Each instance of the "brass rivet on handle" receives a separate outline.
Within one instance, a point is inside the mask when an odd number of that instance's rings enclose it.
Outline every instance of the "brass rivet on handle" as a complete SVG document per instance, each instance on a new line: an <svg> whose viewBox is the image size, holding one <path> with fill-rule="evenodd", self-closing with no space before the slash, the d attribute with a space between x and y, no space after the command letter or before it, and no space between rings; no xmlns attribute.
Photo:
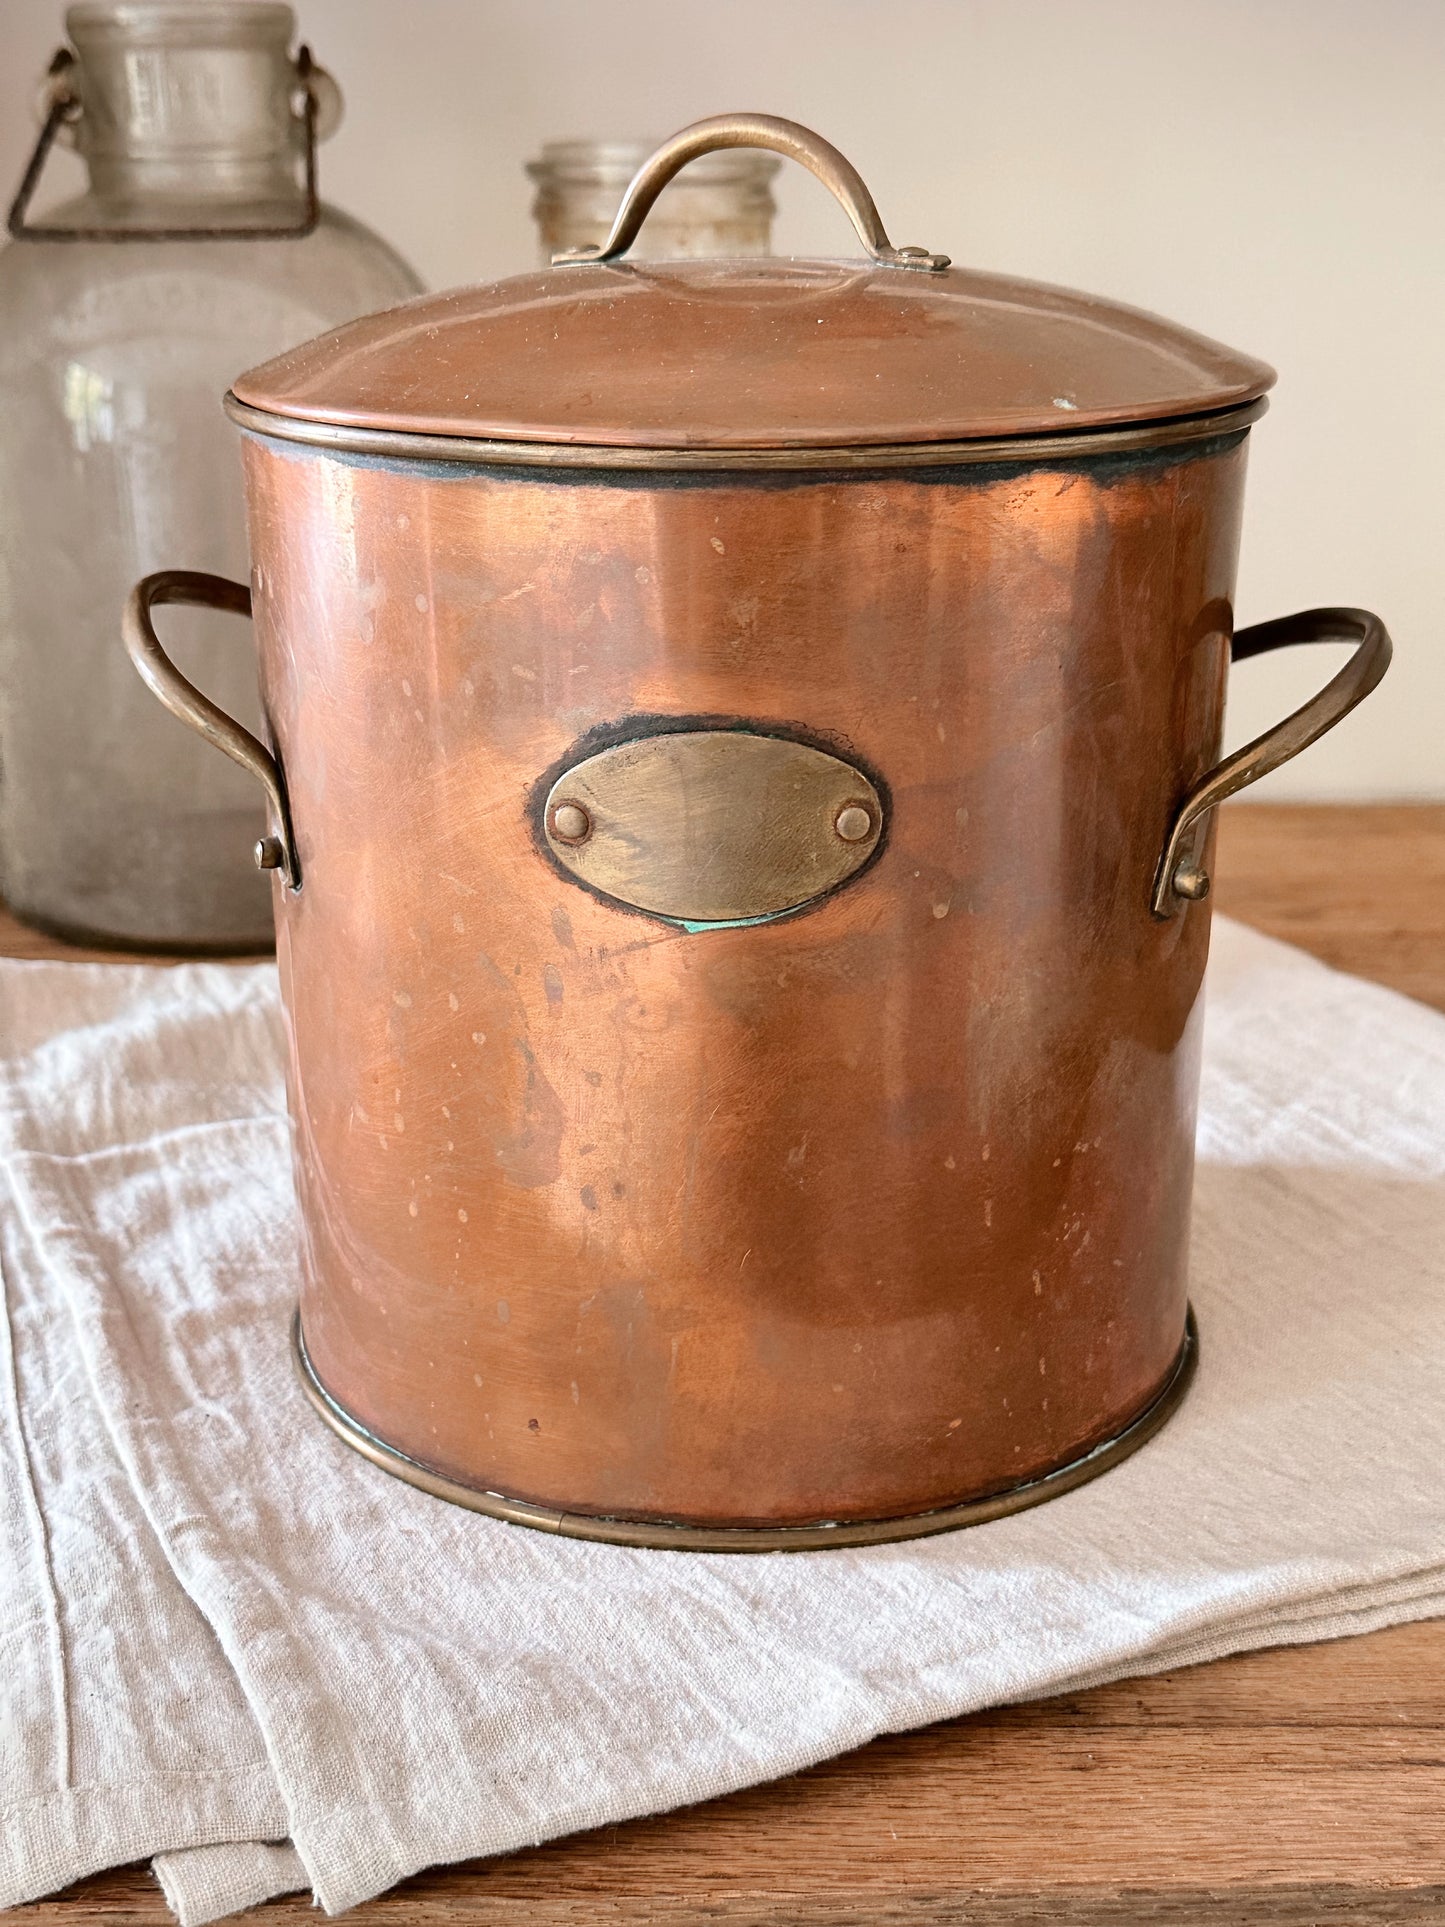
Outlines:
<svg viewBox="0 0 1445 1927"><path fill-rule="evenodd" d="M592 828L591 820L586 810L576 803L564 801L557 804L553 809L551 823L553 833L560 841L570 844L579 844L587 838Z"/></svg>
<svg viewBox="0 0 1445 1927"><path fill-rule="evenodd" d="M873 827L872 818L868 810L859 804L849 804L839 811L834 823L835 831L843 841L853 843L860 842L867 838Z"/></svg>
<svg viewBox="0 0 1445 1927"><path fill-rule="evenodd" d="M280 839L272 834L257 840L254 849L254 859L257 868L264 871L282 868L284 863L284 850Z"/></svg>
<svg viewBox="0 0 1445 1927"><path fill-rule="evenodd" d="M1190 901L1198 901L1208 896L1211 886L1211 880L1207 872L1196 865L1185 864L1177 868L1172 878L1172 886L1176 894Z"/></svg>

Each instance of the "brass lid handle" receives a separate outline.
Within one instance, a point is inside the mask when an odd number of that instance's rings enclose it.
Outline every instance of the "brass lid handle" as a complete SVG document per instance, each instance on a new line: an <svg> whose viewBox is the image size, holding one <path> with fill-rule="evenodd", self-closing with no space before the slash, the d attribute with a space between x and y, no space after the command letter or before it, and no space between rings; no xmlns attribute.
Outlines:
<svg viewBox="0 0 1445 1927"><path fill-rule="evenodd" d="M664 186L688 163L714 150L737 147L760 148L776 152L807 167L833 194L847 213L868 256L884 266L935 272L948 267L950 257L914 247L892 246L868 188L851 163L829 142L796 122L767 115L733 114L702 119L670 137L642 164L626 190L605 243L556 253L552 258L554 267L616 260L631 246Z"/></svg>

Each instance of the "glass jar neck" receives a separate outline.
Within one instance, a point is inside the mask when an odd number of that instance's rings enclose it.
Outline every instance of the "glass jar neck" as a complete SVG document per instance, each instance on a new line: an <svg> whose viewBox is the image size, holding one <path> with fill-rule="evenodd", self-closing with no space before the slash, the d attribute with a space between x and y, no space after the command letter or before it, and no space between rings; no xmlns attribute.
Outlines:
<svg viewBox="0 0 1445 1927"><path fill-rule="evenodd" d="M139 205L197 209L264 205L290 208L301 200L297 163L302 151L303 124L294 107L296 72L289 48L294 22L290 7L249 0L163 0L151 5L128 0L103 0L71 8L66 23L77 56L73 83L81 104L75 140L88 169L92 199L104 210L133 210Z"/></svg>
<svg viewBox="0 0 1445 1927"><path fill-rule="evenodd" d="M770 184L781 163L776 155L751 149L730 149L706 154L693 161L663 190L631 255L639 259L683 256L764 255L770 251L772 223L776 210ZM556 251L604 242L624 191L639 166L655 148L656 142L612 140L568 140L548 142L526 171L538 188L532 210L541 236L543 261Z"/></svg>

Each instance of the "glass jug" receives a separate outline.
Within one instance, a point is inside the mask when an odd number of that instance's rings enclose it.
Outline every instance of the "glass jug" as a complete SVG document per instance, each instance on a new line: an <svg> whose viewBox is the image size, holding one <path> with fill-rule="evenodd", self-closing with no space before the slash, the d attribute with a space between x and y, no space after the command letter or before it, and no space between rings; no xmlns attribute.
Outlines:
<svg viewBox="0 0 1445 1927"><path fill-rule="evenodd" d="M636 260L769 255L776 207L770 184L782 163L776 155L748 149L731 149L700 156L663 190L630 256ZM538 187L532 211L539 230L539 256L545 266L556 253L605 242L626 186L657 144L654 140L576 140L549 141L525 170Z"/></svg>
<svg viewBox="0 0 1445 1927"><path fill-rule="evenodd" d="M353 315L393 305L420 288L408 265L369 228L316 201L315 146L340 120L340 94L303 48L293 56L291 8L237 0L151 4L109 0L73 7L45 88L43 132L10 215L13 242L0 253L0 890L18 917L63 936L116 945L189 951L251 950L271 943L270 884L245 857L264 825L249 778L170 726L138 683L120 647L120 613L133 580L164 562L247 578L247 550L239 462L220 400L236 372ZM169 630L191 675L227 710L261 727L251 651L244 628L215 613L177 611ZM28 208L55 140L75 144L89 171L89 191L38 218Z"/></svg>

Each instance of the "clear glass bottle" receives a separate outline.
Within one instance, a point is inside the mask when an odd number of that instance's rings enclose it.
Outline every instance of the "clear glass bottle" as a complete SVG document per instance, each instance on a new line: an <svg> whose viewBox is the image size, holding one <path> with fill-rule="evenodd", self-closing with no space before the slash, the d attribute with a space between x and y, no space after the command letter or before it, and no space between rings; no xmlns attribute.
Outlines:
<svg viewBox="0 0 1445 1927"><path fill-rule="evenodd" d="M782 162L776 155L752 149L733 149L701 155L664 189L629 257L644 259L756 256L770 253L772 223L777 210L770 185ZM532 209L539 231L539 255L545 266L557 252L604 242L623 193L638 168L658 144L647 140L562 140L547 143L525 171L538 186Z"/></svg>
<svg viewBox="0 0 1445 1927"><path fill-rule="evenodd" d="M65 18L74 53L59 55L48 85L90 174L87 193L26 222L40 231L0 251L0 890L18 916L58 934L119 945L198 951L263 948L271 942L270 880L249 865L248 850L264 828L254 781L173 723L136 677L120 641L120 611L136 579L165 565L248 578L238 441L219 404L235 374L351 316L396 304L421 286L406 262L365 226L307 198L307 120L322 138L340 116L335 83L291 54L293 12L268 0L207 0L186 4L110 0L73 7ZM253 649L244 626L218 614L178 609L166 629L187 672L230 713L259 728Z"/></svg>

